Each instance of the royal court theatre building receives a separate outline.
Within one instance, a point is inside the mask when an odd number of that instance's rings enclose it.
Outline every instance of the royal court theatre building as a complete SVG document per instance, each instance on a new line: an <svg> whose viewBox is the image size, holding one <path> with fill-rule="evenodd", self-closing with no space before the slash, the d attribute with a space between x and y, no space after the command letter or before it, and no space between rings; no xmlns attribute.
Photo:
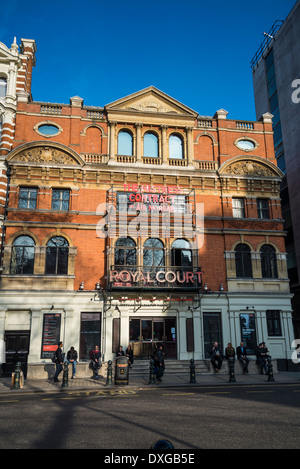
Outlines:
<svg viewBox="0 0 300 469"><path fill-rule="evenodd" d="M41 377L59 341L63 341L65 352L74 345L81 363L89 362L89 351L98 344L105 362L114 358L119 344L125 349L130 342L136 360L149 360L157 343L163 345L166 360L208 360L211 344L217 340L224 349L230 341L235 348L243 340L251 357L258 342L265 341L274 360L282 367L291 357L294 335L279 191L283 174L277 166L273 146L272 116L265 112L258 121L231 120L224 109L217 110L214 116L204 116L153 86L148 87L103 106L85 106L82 97L72 96L68 104L37 102L32 99L31 77L34 70L36 51L35 41L22 39L19 47L15 40L10 49L1 43L0 106L2 129L1 152L1 227L2 233L0 309L0 340L5 343L6 372L12 369L17 357L22 355L26 374L33 377L38 369Z"/></svg>

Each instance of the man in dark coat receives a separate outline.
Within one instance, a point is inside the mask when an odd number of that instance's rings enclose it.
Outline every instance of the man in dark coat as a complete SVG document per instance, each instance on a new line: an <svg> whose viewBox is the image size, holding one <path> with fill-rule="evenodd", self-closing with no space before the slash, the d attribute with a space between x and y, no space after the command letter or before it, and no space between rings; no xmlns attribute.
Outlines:
<svg viewBox="0 0 300 469"><path fill-rule="evenodd" d="M78 359L78 355L76 349L75 351L73 345L67 353L67 360L69 364L72 364L72 378L75 378L76 372L76 364Z"/></svg>
<svg viewBox="0 0 300 469"><path fill-rule="evenodd" d="M242 343L241 341L240 346L237 347L237 357L240 362L242 364L243 370L243 374L248 373L248 370L249 360L247 356L247 352L243 342Z"/></svg>
<svg viewBox="0 0 300 469"><path fill-rule="evenodd" d="M221 352L218 342L214 342L214 344L211 349L210 353L211 357L211 362L216 372L220 372L219 371L221 368L222 367L223 355Z"/></svg>
<svg viewBox="0 0 300 469"><path fill-rule="evenodd" d="M56 359L56 371L54 377L54 382L59 382L58 377L61 372L63 368L64 355L62 352L63 342L59 342L58 347L55 353Z"/></svg>
<svg viewBox="0 0 300 469"><path fill-rule="evenodd" d="M162 381L162 377L164 373L165 368L164 361L164 357L163 348L161 344L155 351L153 355L154 365L155 369L155 373L157 381L160 382Z"/></svg>
<svg viewBox="0 0 300 469"><path fill-rule="evenodd" d="M101 366L101 353L98 346L96 345L94 349L92 350L90 354L90 358L92 362L93 376L94 379L98 379L98 372Z"/></svg>

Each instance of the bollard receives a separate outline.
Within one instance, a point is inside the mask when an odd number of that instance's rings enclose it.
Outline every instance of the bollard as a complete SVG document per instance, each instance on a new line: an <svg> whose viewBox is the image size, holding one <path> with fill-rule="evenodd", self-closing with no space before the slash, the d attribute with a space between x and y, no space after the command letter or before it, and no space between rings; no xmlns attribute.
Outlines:
<svg viewBox="0 0 300 469"><path fill-rule="evenodd" d="M229 382L236 382L235 376L234 363L234 358L230 357L228 359L229 375Z"/></svg>
<svg viewBox="0 0 300 469"><path fill-rule="evenodd" d="M150 368L149 366L150 371L149 380L149 384L155 384L154 367L154 361L152 358L150 361Z"/></svg>
<svg viewBox="0 0 300 469"><path fill-rule="evenodd" d="M16 365L14 378L13 389L20 389L20 381L21 363L19 362L17 362Z"/></svg>
<svg viewBox="0 0 300 469"><path fill-rule="evenodd" d="M190 362L190 384L194 384L196 383L195 372L195 364L193 359L191 359Z"/></svg>
<svg viewBox="0 0 300 469"><path fill-rule="evenodd" d="M68 367L68 363L66 362L64 362L63 379L62 383L62 387L67 387L69 386L68 373L69 372Z"/></svg>
<svg viewBox="0 0 300 469"><path fill-rule="evenodd" d="M272 360L270 356L267 357L268 367L268 380L266 381L271 382L276 380L274 380L273 371L273 367L272 363L271 359Z"/></svg>
<svg viewBox="0 0 300 469"><path fill-rule="evenodd" d="M108 361L107 372L107 380L106 385L112 385L112 361L110 360Z"/></svg>

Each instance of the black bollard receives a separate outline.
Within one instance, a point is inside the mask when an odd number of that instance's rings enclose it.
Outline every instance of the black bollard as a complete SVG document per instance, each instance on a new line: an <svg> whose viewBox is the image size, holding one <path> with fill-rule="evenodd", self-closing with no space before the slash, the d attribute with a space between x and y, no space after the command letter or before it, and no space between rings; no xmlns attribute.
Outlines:
<svg viewBox="0 0 300 469"><path fill-rule="evenodd" d="M21 363L19 362L17 362L16 365L14 378L13 389L20 389L20 379L21 367Z"/></svg>
<svg viewBox="0 0 300 469"><path fill-rule="evenodd" d="M271 382L275 381L274 378L273 373L273 369L272 360L270 356L267 357L268 367L268 380L266 381Z"/></svg>
<svg viewBox="0 0 300 469"><path fill-rule="evenodd" d="M228 361L229 373L229 382L236 382L235 376L234 363L234 358L230 357L229 357Z"/></svg>
<svg viewBox="0 0 300 469"><path fill-rule="evenodd" d="M154 367L154 361L152 358L150 361L150 365L149 369L150 371L149 380L149 384L155 384Z"/></svg>
<svg viewBox="0 0 300 469"><path fill-rule="evenodd" d="M110 360L108 361L107 372L107 378L106 385L112 385L112 361Z"/></svg>
<svg viewBox="0 0 300 469"><path fill-rule="evenodd" d="M64 362L63 376L62 387L67 387L69 386L68 373L69 373L68 364L67 362Z"/></svg>
<svg viewBox="0 0 300 469"><path fill-rule="evenodd" d="M195 370L195 364L193 359L191 359L190 362L190 384L194 384L196 383Z"/></svg>

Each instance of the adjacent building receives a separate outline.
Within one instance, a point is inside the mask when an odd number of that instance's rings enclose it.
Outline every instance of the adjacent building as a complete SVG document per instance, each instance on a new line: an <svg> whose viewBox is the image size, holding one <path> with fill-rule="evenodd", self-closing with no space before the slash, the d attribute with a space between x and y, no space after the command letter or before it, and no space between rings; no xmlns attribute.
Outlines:
<svg viewBox="0 0 300 469"><path fill-rule="evenodd" d="M294 329L296 337L300 338L300 233L299 182L300 168L299 157L300 135L299 131L300 125L300 64L299 60L300 52L300 1L298 0L287 17L284 21L277 20L273 25L252 60L252 68L255 102L257 116L269 111L273 116L274 145L277 164L284 174L281 189L282 210L284 221L284 228L287 233L285 240L286 245L288 273L291 285Z"/></svg>
<svg viewBox="0 0 300 469"><path fill-rule="evenodd" d="M3 158L10 175L6 210L0 297L0 337L5 340L7 369L12 368L17 356L28 364L28 374L48 364L58 341L63 340L65 351L72 345L78 350L80 362L88 361L90 348L99 343L105 361L113 358L118 346L132 345L136 359L149 359L156 344L163 344L167 360L207 360L212 342L218 340L223 348L230 342L236 347L242 339L252 355L257 343L266 340L273 358L284 366L291 355L291 344L294 338L291 313L291 297L287 273L283 223L280 202L280 185L284 175L275 162L271 114L265 112L256 122L227 119L228 112L222 109L210 117L203 116L155 87L151 86L100 107L85 106L82 97L71 97L69 105L33 101L30 88L18 98L15 116L15 132L12 148Z"/></svg>

